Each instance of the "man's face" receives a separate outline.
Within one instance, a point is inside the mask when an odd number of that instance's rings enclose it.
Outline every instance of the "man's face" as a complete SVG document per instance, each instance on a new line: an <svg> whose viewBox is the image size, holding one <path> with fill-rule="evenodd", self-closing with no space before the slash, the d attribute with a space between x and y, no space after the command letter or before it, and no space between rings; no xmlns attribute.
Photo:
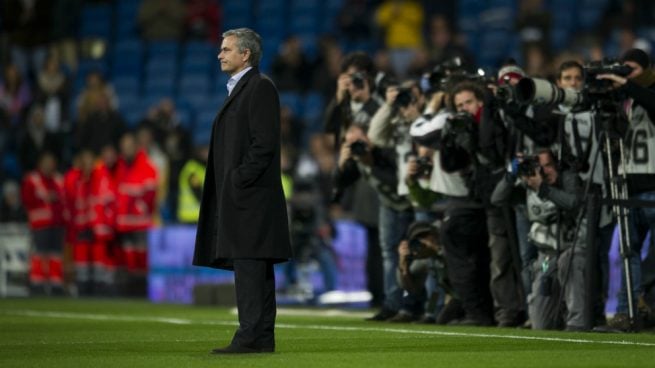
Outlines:
<svg viewBox="0 0 655 368"><path fill-rule="evenodd" d="M573 89L577 91L581 90L583 86L583 78L582 71L576 67L572 67L562 71L559 78L557 82L558 87L563 88Z"/></svg>
<svg viewBox="0 0 655 368"><path fill-rule="evenodd" d="M552 156L549 152L543 152L538 154L539 163L542 169L544 175L544 179L548 185L552 185L556 182L558 177L558 173L554 162Z"/></svg>
<svg viewBox="0 0 655 368"><path fill-rule="evenodd" d="M417 119L420 115L419 107L418 106L418 102L411 102L410 104L404 107L401 106L399 109L400 116L405 120L409 122L412 122Z"/></svg>
<svg viewBox="0 0 655 368"><path fill-rule="evenodd" d="M627 76L628 79L632 79L637 77L641 75L644 71L641 65L636 62L632 61L625 61L624 64L629 66L633 69L631 73Z"/></svg>
<svg viewBox="0 0 655 368"><path fill-rule="evenodd" d="M42 156L39 162L39 171L43 174L47 176L50 176L56 172L56 169L57 165L56 160L54 156L50 154L45 154L47 155Z"/></svg>
<svg viewBox="0 0 655 368"><path fill-rule="evenodd" d="M120 141L120 148L121 154L125 159L129 160L133 159L136 155L137 149L136 140L134 136L130 135L124 135Z"/></svg>
<svg viewBox="0 0 655 368"><path fill-rule="evenodd" d="M483 106L483 102L477 99L475 95L472 91L461 91L454 96L454 102L457 112L467 112L474 116L475 116L482 107Z"/></svg>
<svg viewBox="0 0 655 368"><path fill-rule="evenodd" d="M234 36L228 36L223 39L218 57L221 66L221 70L231 76L236 74L246 68L248 64L248 59L250 55L250 50L244 50L244 52L240 52L237 46L237 38Z"/></svg>

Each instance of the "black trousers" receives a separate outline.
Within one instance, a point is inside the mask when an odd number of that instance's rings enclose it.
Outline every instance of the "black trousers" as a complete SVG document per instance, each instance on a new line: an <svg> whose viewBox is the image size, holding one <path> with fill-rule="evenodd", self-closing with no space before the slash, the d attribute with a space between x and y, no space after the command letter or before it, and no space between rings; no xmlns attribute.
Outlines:
<svg viewBox="0 0 655 368"><path fill-rule="evenodd" d="M276 314L275 283L273 265L270 261L259 259L237 259L233 261L235 276L235 284L239 325L231 344L235 346L241 346L258 348L267 347L274 347L274 329Z"/></svg>
<svg viewBox="0 0 655 368"><path fill-rule="evenodd" d="M454 207L446 210L441 236L446 252L446 261L449 279L455 292L461 301L467 316L484 320L492 321L493 311L493 304L489 287L490 281L490 255L488 245L487 221L485 210L481 208L460 208Z"/></svg>

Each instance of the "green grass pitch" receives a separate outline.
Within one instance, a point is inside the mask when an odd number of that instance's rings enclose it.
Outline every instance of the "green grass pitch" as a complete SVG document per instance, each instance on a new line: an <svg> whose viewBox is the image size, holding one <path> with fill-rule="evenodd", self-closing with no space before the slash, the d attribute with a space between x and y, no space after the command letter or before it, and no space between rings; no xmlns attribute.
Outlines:
<svg viewBox="0 0 655 368"><path fill-rule="evenodd" d="M276 331L277 353L233 356L214 356L209 354L210 349L228 344L236 325L236 316L227 309L173 305L155 305L142 301L49 299L1 299L0 304L0 367L74 367L175 367L399 367L655 367L655 335L651 333L631 334L601 334L490 328L473 328L364 322L359 315L315 316L280 309Z"/></svg>

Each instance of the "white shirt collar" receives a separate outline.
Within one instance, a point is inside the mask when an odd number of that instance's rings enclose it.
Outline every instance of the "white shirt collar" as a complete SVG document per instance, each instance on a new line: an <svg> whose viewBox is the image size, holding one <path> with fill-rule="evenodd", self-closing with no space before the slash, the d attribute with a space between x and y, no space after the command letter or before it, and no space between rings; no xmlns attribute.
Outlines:
<svg viewBox="0 0 655 368"><path fill-rule="evenodd" d="M234 75L228 80L227 85L228 94L229 96L232 92L232 91L237 84L238 82L252 67L246 67L245 69Z"/></svg>

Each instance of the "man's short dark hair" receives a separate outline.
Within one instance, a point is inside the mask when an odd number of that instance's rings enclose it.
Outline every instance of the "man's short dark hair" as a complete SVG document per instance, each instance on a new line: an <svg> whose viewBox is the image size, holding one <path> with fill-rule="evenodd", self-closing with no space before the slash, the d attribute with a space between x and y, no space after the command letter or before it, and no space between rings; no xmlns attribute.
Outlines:
<svg viewBox="0 0 655 368"><path fill-rule="evenodd" d="M360 51L356 51L348 54L344 58L341 65L341 72L343 73L347 71L352 65L358 70L366 73L369 78L375 74L375 69L373 61L369 55L364 52Z"/></svg>
<svg viewBox="0 0 655 368"><path fill-rule="evenodd" d="M478 83L471 81L463 81L454 86L450 94L451 106L455 107L455 96L463 92L470 92L474 94L474 95L479 101L484 102L485 98L484 99L485 94L483 89Z"/></svg>
<svg viewBox="0 0 655 368"><path fill-rule="evenodd" d="M569 60L562 62L559 67L558 75L557 80L561 79L563 71L573 68L576 68L580 70L581 75L585 74L584 73L584 69L582 65L577 61L573 60Z"/></svg>

